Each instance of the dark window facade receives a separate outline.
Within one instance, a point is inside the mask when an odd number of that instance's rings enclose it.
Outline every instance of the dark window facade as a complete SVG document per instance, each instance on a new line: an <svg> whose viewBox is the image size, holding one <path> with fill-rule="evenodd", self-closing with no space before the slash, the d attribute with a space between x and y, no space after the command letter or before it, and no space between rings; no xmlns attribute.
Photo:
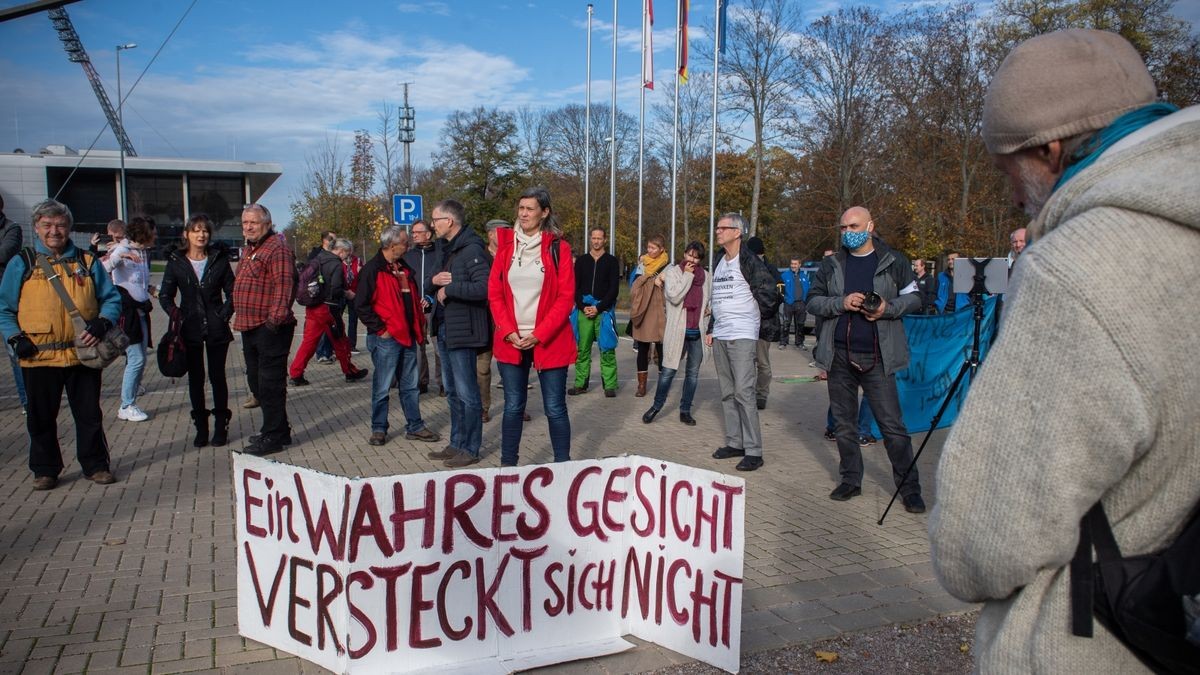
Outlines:
<svg viewBox="0 0 1200 675"><path fill-rule="evenodd" d="M203 213L208 216L216 228L216 239L231 243L240 242L241 238L240 216L244 200L243 180L241 176L210 176L189 174L189 214Z"/></svg>
<svg viewBox="0 0 1200 675"><path fill-rule="evenodd" d="M107 222L117 217L117 184L113 171L103 169L78 169L67 183L71 168L59 167L48 167L47 172L47 194L52 197L58 195L57 199L71 209L74 220L73 230L78 233L106 232Z"/></svg>
<svg viewBox="0 0 1200 675"><path fill-rule="evenodd" d="M127 184L126 197L129 217L144 216L152 218L156 223L160 239L165 234L164 229L180 231L184 223L182 179L181 174L136 174L127 172Z"/></svg>

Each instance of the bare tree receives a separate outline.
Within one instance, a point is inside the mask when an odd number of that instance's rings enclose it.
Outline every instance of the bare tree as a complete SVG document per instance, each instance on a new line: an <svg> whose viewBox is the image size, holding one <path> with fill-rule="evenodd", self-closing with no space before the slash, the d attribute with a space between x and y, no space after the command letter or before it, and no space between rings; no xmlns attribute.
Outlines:
<svg viewBox="0 0 1200 675"><path fill-rule="evenodd" d="M692 196L707 192L707 183L699 180L708 173L696 171L696 159L707 156L710 148L712 111L711 90L712 76L707 72L693 72L685 86L681 87L679 102L679 174L677 181L680 196L683 233L682 241L686 244L690 237L689 206ZM653 105L652 111L652 136L660 140L650 143L651 152L667 167L671 167L674 106L672 102Z"/></svg>
<svg viewBox="0 0 1200 675"><path fill-rule="evenodd" d="M888 28L878 12L870 8L856 7L825 16L812 23L798 40L794 53L798 69L795 82L799 97L795 116L799 122L790 127L799 149L811 158L816 175L810 184L827 210L836 215L853 204L869 202L883 190L886 183L870 173L869 161L877 155L887 115L887 92L883 80L892 46Z"/></svg>
<svg viewBox="0 0 1200 675"><path fill-rule="evenodd" d="M399 166L401 153L397 136L397 107L384 101L377 115L378 123L375 141L376 152L374 157L377 171L383 182L382 198L390 201L390 195L399 193L401 187L407 184L403 179L403 167Z"/></svg>
<svg viewBox="0 0 1200 675"><path fill-rule="evenodd" d="M765 148L769 139L777 135L780 122L787 116L795 82L796 63L790 53L800 21L799 5L780 0L749 0L729 11L727 45L722 86L731 110L742 113L751 124L755 173L750 216L751 234L757 232Z"/></svg>
<svg viewBox="0 0 1200 675"><path fill-rule="evenodd" d="M526 105L517 109L516 114L518 143L523 167L531 182L539 184L543 183L546 176L550 130L547 111Z"/></svg>

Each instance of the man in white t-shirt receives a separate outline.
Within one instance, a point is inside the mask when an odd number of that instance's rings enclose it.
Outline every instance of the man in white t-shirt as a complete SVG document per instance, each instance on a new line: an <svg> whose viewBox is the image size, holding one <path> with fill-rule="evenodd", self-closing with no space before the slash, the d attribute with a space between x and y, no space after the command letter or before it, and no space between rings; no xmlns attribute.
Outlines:
<svg viewBox="0 0 1200 675"><path fill-rule="evenodd" d="M716 243L724 249L724 255L718 258L712 278L712 314L705 339L706 345L711 345L721 391L726 443L712 454L715 459L742 457L736 468L741 471L754 471L763 465L762 439L755 399L757 345L762 323L775 321L780 295L774 279L767 267L742 244L749 231L749 224L741 214L729 213L719 218L715 230Z"/></svg>

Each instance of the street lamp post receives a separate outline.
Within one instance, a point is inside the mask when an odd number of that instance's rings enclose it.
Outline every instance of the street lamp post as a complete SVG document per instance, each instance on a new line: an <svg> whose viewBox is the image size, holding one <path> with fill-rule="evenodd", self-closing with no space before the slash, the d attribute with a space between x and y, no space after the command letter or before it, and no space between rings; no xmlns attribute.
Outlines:
<svg viewBox="0 0 1200 675"><path fill-rule="evenodd" d="M117 91L118 105L117 111L118 121L123 129L123 99L121 87L121 74L120 59L121 51L136 48L137 43L128 43L116 46ZM120 217L128 221L127 208L126 185L125 152L124 145L118 140L120 151Z"/></svg>

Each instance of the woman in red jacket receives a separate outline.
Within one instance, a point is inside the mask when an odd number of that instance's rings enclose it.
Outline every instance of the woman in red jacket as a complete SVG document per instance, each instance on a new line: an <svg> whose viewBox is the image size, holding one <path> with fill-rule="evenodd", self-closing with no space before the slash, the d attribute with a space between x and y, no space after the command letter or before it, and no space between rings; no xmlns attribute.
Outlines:
<svg viewBox="0 0 1200 675"><path fill-rule="evenodd" d="M527 387L530 367L537 369L555 462L570 460L570 425L565 398L567 370L576 360L576 344L568 318L574 304L574 268L570 246L561 236L561 231L553 215L548 191L539 187L526 190L519 198L515 228L498 230L498 248L489 278L489 303L495 323L493 349L503 381L505 402L502 429L501 466L513 466L517 463L528 391Z"/></svg>

